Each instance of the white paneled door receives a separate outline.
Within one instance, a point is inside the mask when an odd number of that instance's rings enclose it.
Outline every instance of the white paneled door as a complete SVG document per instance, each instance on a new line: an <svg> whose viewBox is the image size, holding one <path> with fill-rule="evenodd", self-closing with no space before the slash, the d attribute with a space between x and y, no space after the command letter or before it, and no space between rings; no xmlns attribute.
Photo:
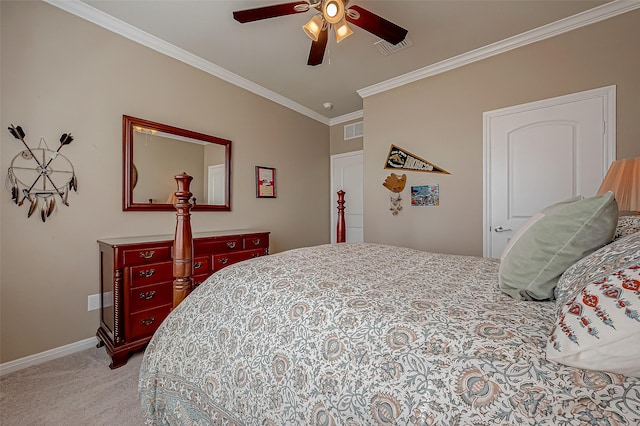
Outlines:
<svg viewBox="0 0 640 426"><path fill-rule="evenodd" d="M337 192L341 190L345 191L345 206L346 242L363 242L363 151L356 151L344 154L331 155L331 242L336 243L337 209Z"/></svg>
<svg viewBox="0 0 640 426"><path fill-rule="evenodd" d="M580 195L587 197L595 195L606 173L608 166L615 158L615 86L608 87L484 113L485 139L485 209L484 256L498 258L511 237L535 213L548 205Z"/></svg>

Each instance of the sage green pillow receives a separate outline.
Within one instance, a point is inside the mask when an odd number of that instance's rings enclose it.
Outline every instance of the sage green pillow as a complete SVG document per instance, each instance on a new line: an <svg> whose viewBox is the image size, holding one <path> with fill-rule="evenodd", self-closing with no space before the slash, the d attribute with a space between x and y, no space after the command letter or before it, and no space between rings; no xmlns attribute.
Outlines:
<svg viewBox="0 0 640 426"><path fill-rule="evenodd" d="M516 240L511 242L502 257L499 272L499 286L502 291L515 299L536 300L546 300L553 299L553 292L559 278L565 270L580 259L612 241L618 220L618 208L612 191L603 195L582 199L573 199L547 207L534 216L534 221Z"/></svg>

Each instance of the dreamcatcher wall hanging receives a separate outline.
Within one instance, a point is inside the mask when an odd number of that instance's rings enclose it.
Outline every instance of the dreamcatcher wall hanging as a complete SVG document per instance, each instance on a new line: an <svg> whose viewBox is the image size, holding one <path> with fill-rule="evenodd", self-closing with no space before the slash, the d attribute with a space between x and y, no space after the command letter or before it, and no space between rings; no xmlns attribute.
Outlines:
<svg viewBox="0 0 640 426"><path fill-rule="evenodd" d="M390 209L393 215L398 215L399 211L403 208L401 204L402 199L400 194L404 189L406 182L407 177L406 174L402 174L402 176L399 176L392 172L385 180L382 185L390 191Z"/></svg>
<svg viewBox="0 0 640 426"><path fill-rule="evenodd" d="M29 206L27 216L31 217L39 208L39 215L44 223L56 208L56 200L58 196L62 204L69 206L68 199L69 192L73 190L77 192L77 178L72 164L69 159L60 153L61 149L72 142L73 138L70 133L64 133L60 138L60 146L54 151L47 146L45 139L41 136L38 148L30 148L25 141L25 133L21 127L11 125L8 129L12 135L23 143L26 149L17 154L12 160L7 174L6 185L11 194L12 201L20 207L27 201Z"/></svg>

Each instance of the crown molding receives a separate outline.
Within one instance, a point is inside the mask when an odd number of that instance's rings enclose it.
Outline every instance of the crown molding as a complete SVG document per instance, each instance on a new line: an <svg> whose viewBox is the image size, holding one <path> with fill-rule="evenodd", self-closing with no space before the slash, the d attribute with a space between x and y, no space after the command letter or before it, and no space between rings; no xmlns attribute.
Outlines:
<svg viewBox="0 0 640 426"><path fill-rule="evenodd" d="M329 126L329 119L322 115L281 95L252 82L210 62L120 20L97 9L79 0L43 0L44 2L77 16L133 41L206 72L225 81L247 90Z"/></svg>
<svg viewBox="0 0 640 426"><path fill-rule="evenodd" d="M349 121L361 118L363 118L364 114L363 110L358 110L360 111L357 111L340 116L333 118L329 120L329 126L331 126L343 123Z"/></svg>
<svg viewBox="0 0 640 426"><path fill-rule="evenodd" d="M640 0L614 0L614 1L540 27L500 41L465 53L385 81L356 91L363 98L380 93L429 77L449 71L514 49L546 39L640 8Z"/></svg>

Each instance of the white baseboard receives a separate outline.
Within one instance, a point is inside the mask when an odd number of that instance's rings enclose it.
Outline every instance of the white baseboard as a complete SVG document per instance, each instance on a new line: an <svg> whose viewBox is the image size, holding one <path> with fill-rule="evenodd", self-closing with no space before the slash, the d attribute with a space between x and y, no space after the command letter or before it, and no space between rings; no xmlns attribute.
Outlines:
<svg viewBox="0 0 640 426"><path fill-rule="evenodd" d="M91 337L80 341L49 350L22 358L4 363L0 364L0 377L13 372L35 365L59 358L77 352L91 348L96 346L98 339L95 337Z"/></svg>

